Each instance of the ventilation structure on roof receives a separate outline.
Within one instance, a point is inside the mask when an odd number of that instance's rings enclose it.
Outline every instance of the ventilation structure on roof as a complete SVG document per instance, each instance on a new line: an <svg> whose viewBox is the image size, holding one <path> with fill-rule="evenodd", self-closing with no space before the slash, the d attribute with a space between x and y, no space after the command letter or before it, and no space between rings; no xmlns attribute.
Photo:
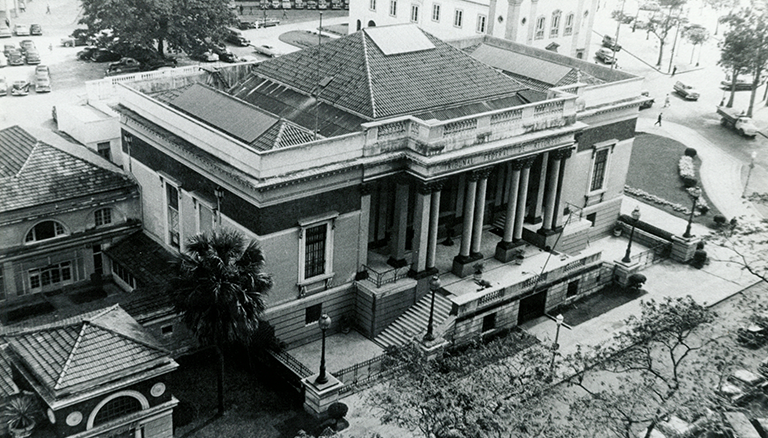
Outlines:
<svg viewBox="0 0 768 438"><path fill-rule="evenodd" d="M434 45L415 24L399 26L374 27L364 29L365 32L385 55L390 55L415 52L420 51L434 49Z"/></svg>

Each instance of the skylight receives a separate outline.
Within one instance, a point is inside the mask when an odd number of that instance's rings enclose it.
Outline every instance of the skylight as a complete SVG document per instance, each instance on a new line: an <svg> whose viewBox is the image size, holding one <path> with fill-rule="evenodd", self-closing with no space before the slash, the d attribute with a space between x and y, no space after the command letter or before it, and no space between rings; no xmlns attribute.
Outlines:
<svg viewBox="0 0 768 438"><path fill-rule="evenodd" d="M436 47L433 44L422 32L415 24L397 26L397 31L393 31L394 26L374 27L366 28L365 31L381 51L386 55L401 54L433 49Z"/></svg>

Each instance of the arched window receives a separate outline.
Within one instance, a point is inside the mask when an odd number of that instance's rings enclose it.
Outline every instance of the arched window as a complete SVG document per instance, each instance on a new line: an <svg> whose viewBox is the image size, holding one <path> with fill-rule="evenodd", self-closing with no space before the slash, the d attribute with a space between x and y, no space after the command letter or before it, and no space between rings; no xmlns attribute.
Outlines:
<svg viewBox="0 0 768 438"><path fill-rule="evenodd" d="M110 208L104 208L95 211L94 216L95 225L98 226L110 224L112 223L112 212Z"/></svg>
<svg viewBox="0 0 768 438"><path fill-rule="evenodd" d="M537 18L536 22L535 33L535 39L543 39L544 37L545 23L545 17L542 16Z"/></svg>
<svg viewBox="0 0 768 438"><path fill-rule="evenodd" d="M573 31L574 23L574 15L573 13L569 13L566 17L564 30L563 34L564 36L568 36L572 35Z"/></svg>
<svg viewBox="0 0 768 438"><path fill-rule="evenodd" d="M361 27L362 25L360 20L357 20L356 23L356 29L357 31L361 30Z"/></svg>
<svg viewBox="0 0 768 438"><path fill-rule="evenodd" d="M25 238L25 242L35 242L50 239L67 234L63 225L55 221L45 221L34 226L28 233Z"/></svg>
<svg viewBox="0 0 768 438"><path fill-rule="evenodd" d="M123 395L112 399L99 408L93 419L93 427L106 423L125 416L142 410L142 404L140 400L135 397L128 395Z"/></svg>
<svg viewBox="0 0 768 438"><path fill-rule="evenodd" d="M374 21L372 20L371 19L368 23L368 27L376 27L376 25Z"/></svg>
<svg viewBox="0 0 768 438"><path fill-rule="evenodd" d="M552 13L552 17L550 34L550 38L556 38L559 36L560 26L560 20L562 12L559 10L557 10Z"/></svg>

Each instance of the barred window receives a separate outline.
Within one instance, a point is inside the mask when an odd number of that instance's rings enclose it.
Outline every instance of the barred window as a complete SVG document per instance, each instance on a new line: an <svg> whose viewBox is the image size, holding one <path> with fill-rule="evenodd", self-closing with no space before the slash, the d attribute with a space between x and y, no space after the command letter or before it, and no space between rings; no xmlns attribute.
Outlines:
<svg viewBox="0 0 768 438"><path fill-rule="evenodd" d="M599 190L603 188L607 163L609 149L598 150L595 156L594 163L592 181L591 187L591 191Z"/></svg>
<svg viewBox="0 0 768 438"><path fill-rule="evenodd" d="M327 230L327 224L322 224L317 226L311 227L306 230L305 250L305 279L311 278L325 273L325 261Z"/></svg>
<svg viewBox="0 0 768 438"><path fill-rule="evenodd" d="M116 419L120 418L132 413L140 411L142 409L141 402L136 398L129 396L121 396L109 401L103 406L99 410L94 419L94 426L109 422Z"/></svg>

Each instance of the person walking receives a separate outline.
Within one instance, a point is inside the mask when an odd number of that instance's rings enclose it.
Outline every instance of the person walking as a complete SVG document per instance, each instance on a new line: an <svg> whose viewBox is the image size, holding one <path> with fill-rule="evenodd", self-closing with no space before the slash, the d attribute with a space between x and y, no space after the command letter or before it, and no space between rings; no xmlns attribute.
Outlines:
<svg viewBox="0 0 768 438"><path fill-rule="evenodd" d="M672 72L671 76L673 76L671 77L675 76L677 70L677 66L674 66Z"/></svg>
<svg viewBox="0 0 768 438"><path fill-rule="evenodd" d="M657 125L661 127L662 125L662 117L663 113L659 113L657 120L654 125L655 126Z"/></svg>
<svg viewBox="0 0 768 438"><path fill-rule="evenodd" d="M50 5L47 5L46 12L47 15L50 15L51 14Z"/></svg>
<svg viewBox="0 0 768 438"><path fill-rule="evenodd" d="M666 108L670 106L670 97L668 93L667 93L665 98L663 107Z"/></svg>

